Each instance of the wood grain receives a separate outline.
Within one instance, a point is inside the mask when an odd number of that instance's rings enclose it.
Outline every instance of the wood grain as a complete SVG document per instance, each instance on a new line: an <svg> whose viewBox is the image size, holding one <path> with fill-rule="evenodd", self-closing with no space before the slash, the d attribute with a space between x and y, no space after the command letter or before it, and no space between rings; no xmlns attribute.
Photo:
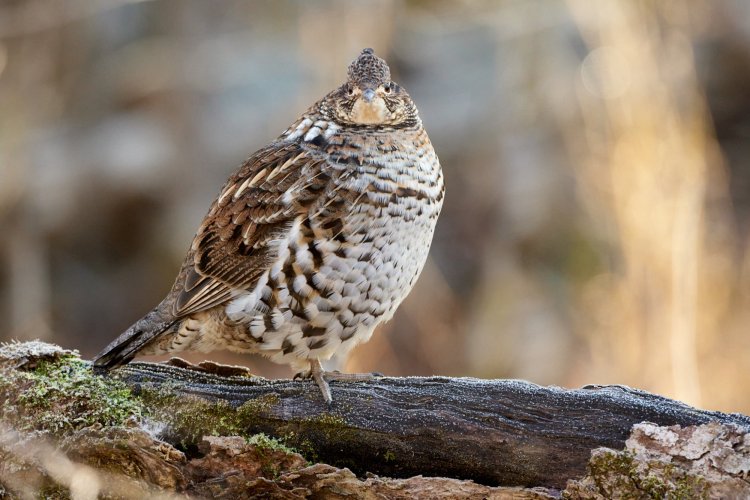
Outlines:
<svg viewBox="0 0 750 500"><path fill-rule="evenodd" d="M160 388L176 395L188 395L211 401L225 401L234 409L260 400L274 403L261 405L247 420L247 433L263 432L269 435L301 442L314 451L317 460L363 473L368 472L391 477L409 477L417 474L475 480L482 484L563 487L568 479L584 475L591 450L602 446L621 449L634 424L646 421L661 425L693 425L714 421L750 430L750 418L746 416L701 410L670 399L622 386L589 386L574 390L540 386L523 381L436 377L380 378L364 382L331 382L334 402L329 406L325 405L316 386L311 381L269 380L254 377L224 376L162 364L133 363L118 370L118 376L138 390ZM170 439L185 439L185 436L171 435Z"/></svg>

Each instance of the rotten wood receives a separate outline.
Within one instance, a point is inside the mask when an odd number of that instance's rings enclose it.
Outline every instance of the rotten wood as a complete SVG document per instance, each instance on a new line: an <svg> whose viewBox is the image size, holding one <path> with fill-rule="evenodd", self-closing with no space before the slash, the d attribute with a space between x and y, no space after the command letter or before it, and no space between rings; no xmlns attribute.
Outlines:
<svg viewBox="0 0 750 500"><path fill-rule="evenodd" d="M363 474L367 472L389 477L432 476L474 480L486 485L541 486L563 488L568 479L584 475L592 450L599 447L622 449L634 423L649 422L663 426L676 425L687 426L714 422L737 425L744 432L750 431L750 417L703 410L660 396L622 386L589 386L575 390L540 386L523 381L436 377L379 378L364 382L331 382L334 403L326 405L313 381L272 380L243 376L222 376L215 373L160 364L138 362L119 369L118 376L138 391L155 389L211 401L224 401L236 409L263 400L247 420L247 431L300 441L313 449L318 460ZM164 437L173 443L190 439L165 428Z"/></svg>

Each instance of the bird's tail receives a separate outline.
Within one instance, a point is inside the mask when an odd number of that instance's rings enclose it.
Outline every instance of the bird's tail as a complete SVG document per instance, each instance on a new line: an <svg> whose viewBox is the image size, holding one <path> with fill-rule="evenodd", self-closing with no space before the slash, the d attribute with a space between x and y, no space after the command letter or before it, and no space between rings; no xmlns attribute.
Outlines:
<svg viewBox="0 0 750 500"><path fill-rule="evenodd" d="M170 308L162 303L130 327L96 356L93 362L95 371L103 372L128 363L145 346L176 323L177 319L169 312Z"/></svg>

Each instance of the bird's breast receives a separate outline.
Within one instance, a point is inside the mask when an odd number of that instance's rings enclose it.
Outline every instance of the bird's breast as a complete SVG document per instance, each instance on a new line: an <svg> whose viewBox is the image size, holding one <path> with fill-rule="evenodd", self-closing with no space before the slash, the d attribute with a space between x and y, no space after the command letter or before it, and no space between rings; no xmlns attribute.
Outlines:
<svg viewBox="0 0 750 500"><path fill-rule="evenodd" d="M296 140L311 140L310 146L327 160L320 165L324 172L310 174L330 177L330 185L306 214L301 214L284 238L279 239L275 261L254 289L239 293L227 306L226 313L230 320L245 324L257 347L277 361L315 357L325 359L334 352L342 352L367 339L377 324L390 318L413 286L425 263L443 198L443 181L438 160L426 134L420 132L411 135L331 134L323 144L311 130Z"/></svg>
<svg viewBox="0 0 750 500"><path fill-rule="evenodd" d="M389 133L357 135L340 134L331 138L326 152L329 159L329 165L342 171L342 175L335 177L335 182L344 188L367 194L370 200L384 202L386 195L391 202L396 198L408 203L414 199L423 204L441 204L444 187L440 163L425 131L421 129L414 131L396 131Z"/></svg>

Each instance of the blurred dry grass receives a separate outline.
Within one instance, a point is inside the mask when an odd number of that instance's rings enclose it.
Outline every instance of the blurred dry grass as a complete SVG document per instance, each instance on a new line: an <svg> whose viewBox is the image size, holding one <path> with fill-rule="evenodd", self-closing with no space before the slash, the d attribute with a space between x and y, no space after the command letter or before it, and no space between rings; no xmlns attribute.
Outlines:
<svg viewBox="0 0 750 500"><path fill-rule="evenodd" d="M344 77L346 64L365 45L388 57L397 80L414 96L445 169L448 191L430 261L416 288L393 321L348 360L346 369L401 374L431 373L522 378L548 384L622 383L651 390L709 408L750 412L750 348L750 95L750 7L740 1L501 1L427 2L416 1L304 2L174 1L88 3L27 0L0 4L0 314L6 319L0 338L42 337L92 354L162 297L169 287L195 227L228 173L247 155L276 136L295 116ZM256 360L216 353L214 359L251 364L263 374L286 376L287 370Z"/></svg>

